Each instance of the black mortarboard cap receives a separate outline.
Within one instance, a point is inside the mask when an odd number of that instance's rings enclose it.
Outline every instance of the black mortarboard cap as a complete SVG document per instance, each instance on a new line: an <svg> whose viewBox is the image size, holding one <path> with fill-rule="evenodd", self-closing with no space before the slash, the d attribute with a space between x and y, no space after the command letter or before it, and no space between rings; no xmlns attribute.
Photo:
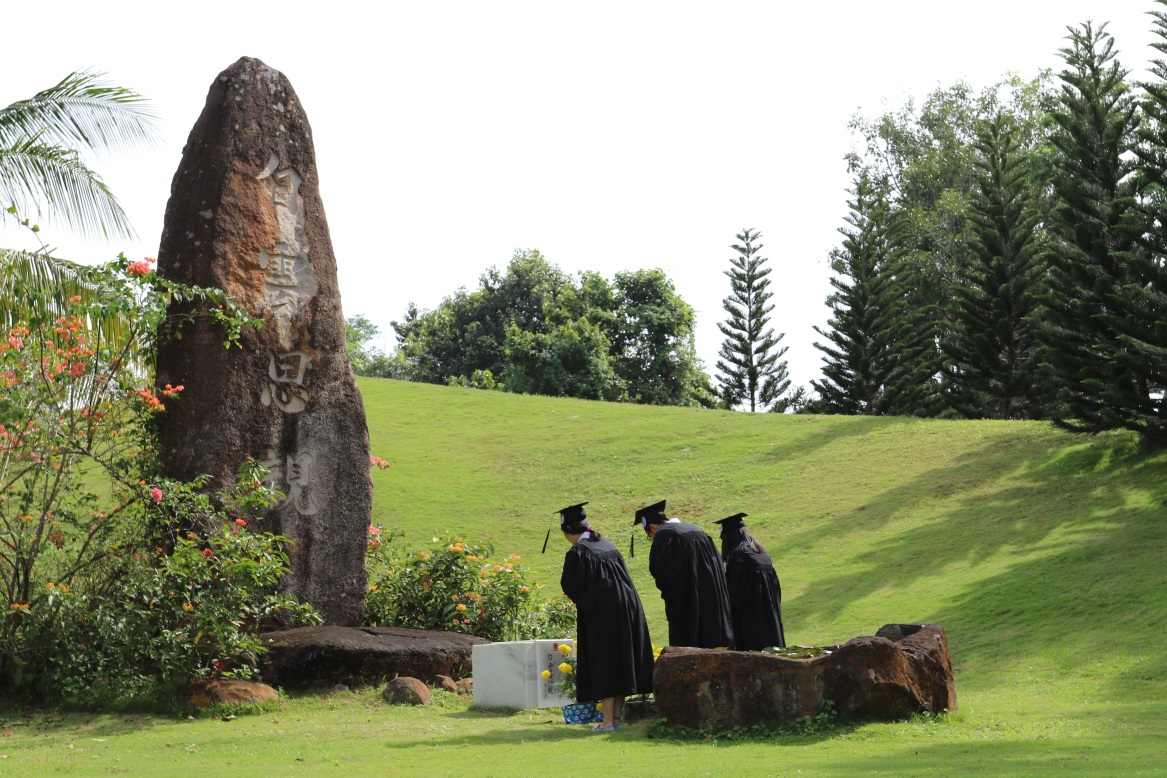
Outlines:
<svg viewBox="0 0 1167 778"><path fill-rule="evenodd" d="M661 501L637 510L635 516L634 525L646 526L650 520L659 518L663 519L667 518L665 511L666 500Z"/></svg>
<svg viewBox="0 0 1167 778"><path fill-rule="evenodd" d="M569 522L574 523L578 523L586 520L586 512L583 506L587 505L587 502L577 504L568 506L556 512L560 517L560 522L561 526ZM549 527L547 532L541 553L545 553L549 540L551 528Z"/></svg>
<svg viewBox="0 0 1167 778"><path fill-rule="evenodd" d="M749 515L745 513L738 513L713 522L721 526L721 535L725 535L729 533L740 529L745 526L742 519Z"/></svg>
<svg viewBox="0 0 1167 778"><path fill-rule="evenodd" d="M570 523L577 524L585 520L587 515L584 508L589 502L584 502L574 505L568 506L558 511L561 525Z"/></svg>

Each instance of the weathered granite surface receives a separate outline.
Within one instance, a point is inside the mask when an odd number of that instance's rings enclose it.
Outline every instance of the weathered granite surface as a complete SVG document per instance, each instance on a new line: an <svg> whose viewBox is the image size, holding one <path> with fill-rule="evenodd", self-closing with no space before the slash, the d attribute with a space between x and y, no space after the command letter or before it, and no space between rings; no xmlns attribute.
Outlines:
<svg viewBox="0 0 1167 778"><path fill-rule="evenodd" d="M759 653L666 647L656 664L653 681L658 714L670 724L694 728L717 726L726 728L788 722L822 713L830 700L839 714L897 718L925 712L936 713L958 709L952 669L944 628L933 624L897 624L884 626L875 637L857 637L836 648L828 655L809 658L786 658Z"/></svg>
<svg viewBox="0 0 1167 778"><path fill-rule="evenodd" d="M428 704L432 698L432 693L426 685L417 678L407 677L398 677L388 683L382 693L383 699L390 704L423 705Z"/></svg>
<svg viewBox="0 0 1167 778"><path fill-rule="evenodd" d="M268 511L260 528L291 537L291 570L282 583L283 590L317 606L328 624L359 625L366 591L365 548L372 507L368 436L363 406L347 356L335 261L321 198L311 131L305 112L286 77L257 59L242 58L214 79L203 112L191 132L173 182L158 259L160 276L187 284L224 289L264 325L244 332L240 348L224 349L222 330L204 318L182 327L181 337L160 344L157 366L157 386L184 386L180 396L166 399L160 434L165 475L185 480L209 473L214 488L232 483L239 466L250 457L269 468L269 482L287 495L282 503ZM174 301L168 312L173 322L189 311L190 302Z"/></svg>
<svg viewBox="0 0 1167 778"><path fill-rule="evenodd" d="M257 705L278 700L278 693L270 685L241 679L211 678L192 681L183 692L182 699L183 704L198 708L206 708L218 704L234 704Z"/></svg>
<svg viewBox="0 0 1167 778"><path fill-rule="evenodd" d="M265 682L288 688L301 688L318 685L375 683L396 676L432 679L440 675L458 678L472 674L472 645L490 643L485 639L465 634L393 627L365 627L359 628L321 626L297 628L262 634L261 639L267 650L259 659L259 667Z"/></svg>

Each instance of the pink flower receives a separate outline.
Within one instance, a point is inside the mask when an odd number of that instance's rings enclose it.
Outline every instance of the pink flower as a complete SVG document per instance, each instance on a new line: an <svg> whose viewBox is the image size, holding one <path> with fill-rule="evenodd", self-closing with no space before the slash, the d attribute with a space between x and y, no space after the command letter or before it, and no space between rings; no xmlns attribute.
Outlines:
<svg viewBox="0 0 1167 778"><path fill-rule="evenodd" d="M374 526L370 526L368 529L368 535L380 535L381 533L380 529Z"/></svg>
<svg viewBox="0 0 1167 778"><path fill-rule="evenodd" d="M377 456L370 455L370 461L371 465L379 469L385 469L391 466L389 462Z"/></svg>
<svg viewBox="0 0 1167 778"><path fill-rule="evenodd" d="M163 492L158 487L150 488L150 494L154 502L157 503L161 502L163 496Z"/></svg>
<svg viewBox="0 0 1167 778"><path fill-rule="evenodd" d="M82 298L79 294L74 296L70 297L68 301L70 303L76 303L80 302Z"/></svg>
<svg viewBox="0 0 1167 778"><path fill-rule="evenodd" d="M132 276L143 276L152 272L148 260L140 260L130 264L127 269L127 273Z"/></svg>

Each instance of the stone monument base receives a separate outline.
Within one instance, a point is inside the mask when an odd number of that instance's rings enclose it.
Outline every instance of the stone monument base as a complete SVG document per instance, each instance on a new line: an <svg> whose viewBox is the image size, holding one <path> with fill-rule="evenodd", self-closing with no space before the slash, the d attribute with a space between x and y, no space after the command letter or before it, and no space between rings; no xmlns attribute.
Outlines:
<svg viewBox="0 0 1167 778"><path fill-rule="evenodd" d="M259 659L259 668L265 682L292 690L318 686L373 684L400 676L414 677L434 684L439 676L459 678L471 675L472 646L491 643L485 639L460 633L390 627L341 627L328 625L281 630L260 635L267 650Z"/></svg>

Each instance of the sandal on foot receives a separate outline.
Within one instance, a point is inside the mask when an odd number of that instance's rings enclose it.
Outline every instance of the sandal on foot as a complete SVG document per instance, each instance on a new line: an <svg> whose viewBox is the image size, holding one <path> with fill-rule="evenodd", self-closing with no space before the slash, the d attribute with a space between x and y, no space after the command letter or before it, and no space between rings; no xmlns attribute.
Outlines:
<svg viewBox="0 0 1167 778"><path fill-rule="evenodd" d="M619 723L614 723L613 725L606 727L601 724L597 724L591 731L597 733L613 732L619 730L623 726Z"/></svg>

